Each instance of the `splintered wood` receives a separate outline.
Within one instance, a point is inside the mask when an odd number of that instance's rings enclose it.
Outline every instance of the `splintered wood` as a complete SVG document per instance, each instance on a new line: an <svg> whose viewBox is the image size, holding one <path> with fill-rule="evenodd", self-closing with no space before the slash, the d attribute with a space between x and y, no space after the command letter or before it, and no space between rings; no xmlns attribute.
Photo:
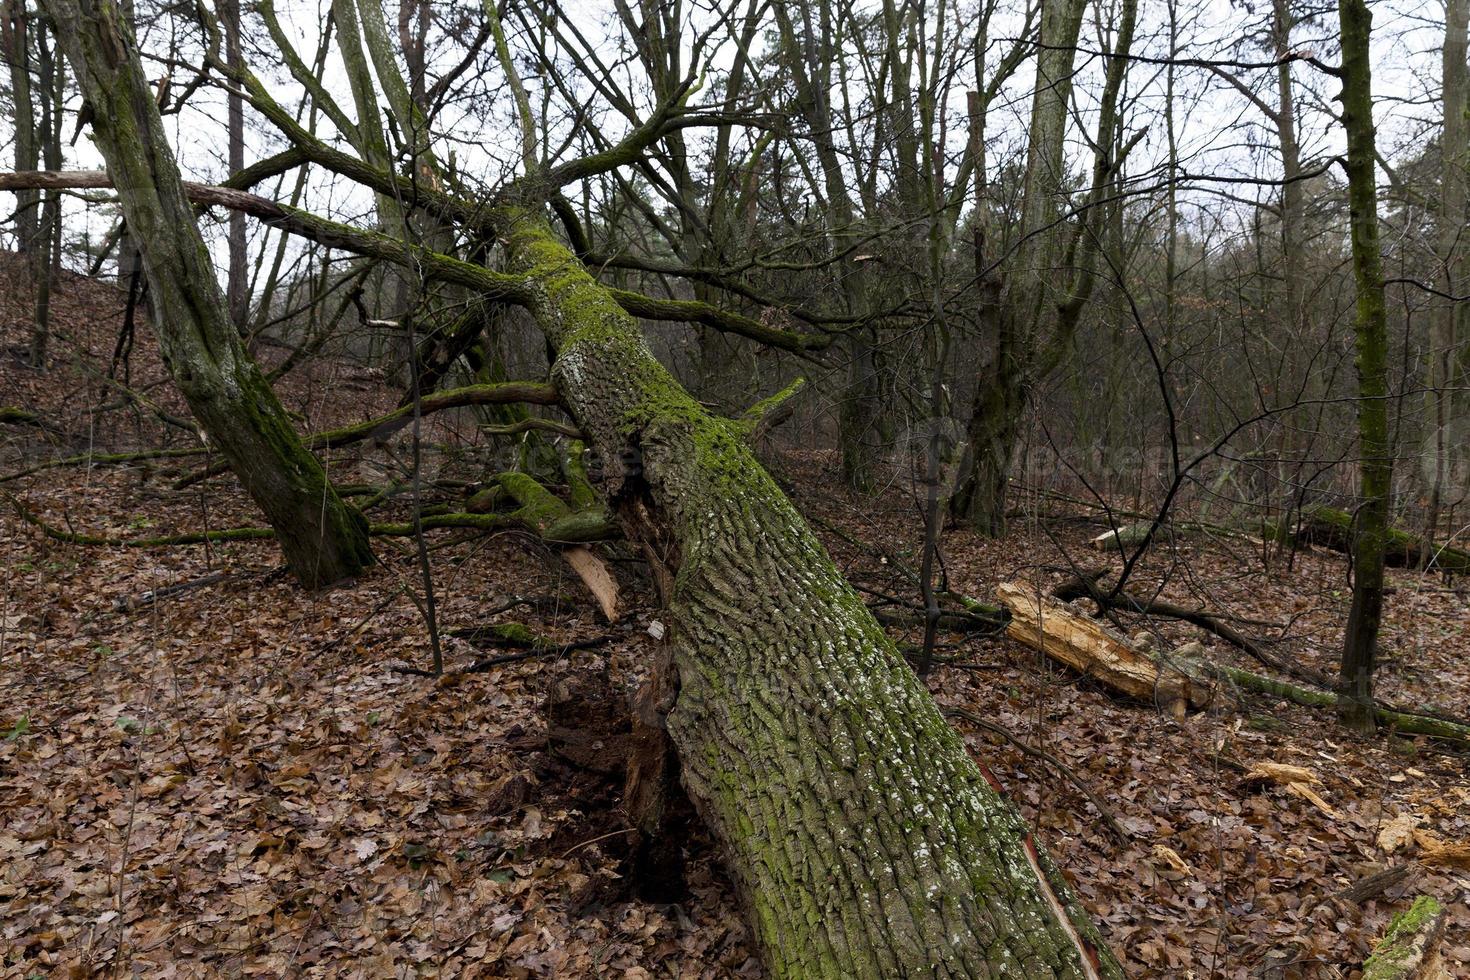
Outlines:
<svg viewBox="0 0 1470 980"><path fill-rule="evenodd" d="M1103 624L1071 611L1067 606L1027 583L1010 582L999 585L996 596L1013 614L1006 631L1010 637L1095 680L1117 693L1141 700L1155 701L1180 718L1189 706L1201 707L1209 701L1208 685L1195 685L1187 675L1160 665Z"/></svg>
<svg viewBox="0 0 1470 980"><path fill-rule="evenodd" d="M608 623L616 623L620 616L619 592L616 580L607 566L590 548L581 545L563 549L562 556L591 593Z"/></svg>

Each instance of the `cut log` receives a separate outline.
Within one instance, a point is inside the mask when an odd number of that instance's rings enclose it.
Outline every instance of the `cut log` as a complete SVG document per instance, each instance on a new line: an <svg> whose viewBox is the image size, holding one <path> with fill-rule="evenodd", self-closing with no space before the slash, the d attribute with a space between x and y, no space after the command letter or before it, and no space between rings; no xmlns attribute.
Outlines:
<svg viewBox="0 0 1470 980"><path fill-rule="evenodd" d="M1180 717L1188 706L1200 707L1209 702L1208 686L1200 687L1185 673L1161 665L1106 625L1080 615L1030 584L1011 582L999 585L996 596L1013 614L1006 635L1085 675L1093 677L1109 689L1129 697L1159 703Z"/></svg>
<svg viewBox="0 0 1470 980"><path fill-rule="evenodd" d="M1408 910L1395 917L1385 934L1376 945L1373 953L1364 965L1363 980L1447 980L1450 974L1444 968L1440 954L1440 942L1446 923L1445 909L1435 898L1421 894Z"/></svg>

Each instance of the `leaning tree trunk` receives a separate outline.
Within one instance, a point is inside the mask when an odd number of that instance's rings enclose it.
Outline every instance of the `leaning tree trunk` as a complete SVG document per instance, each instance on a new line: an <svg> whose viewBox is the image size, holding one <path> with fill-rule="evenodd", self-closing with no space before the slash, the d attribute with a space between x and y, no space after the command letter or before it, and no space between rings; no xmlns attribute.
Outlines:
<svg viewBox="0 0 1470 980"><path fill-rule="evenodd" d="M372 561L365 519L337 497L317 459L303 445L277 397L241 344L216 282L213 269L189 204L132 36L111 0L43 0L94 113L93 134L114 180L129 232L143 255L163 357L209 441L223 454L272 526L294 573L307 587L319 587L355 574Z"/></svg>
<svg viewBox="0 0 1470 980"><path fill-rule="evenodd" d="M1356 361L1359 385L1358 418L1360 502L1351 550L1354 582L1341 662L1342 695L1337 705L1343 723L1356 730L1372 733L1374 726L1372 683L1384 595L1384 571L1392 475L1392 450L1388 421L1387 322L1377 220L1375 132L1372 114L1370 54L1371 14L1364 0L1338 0L1341 30L1343 126L1346 132L1351 244L1356 292Z"/></svg>
<svg viewBox="0 0 1470 980"><path fill-rule="evenodd" d="M793 507L748 450L738 424L708 414L648 351L637 325L557 240L534 208L503 213L503 236L513 269L534 293L531 310L558 354L552 373L572 414L604 459L608 494L631 531L668 565L669 640L679 690L665 723L679 757L684 787L723 848L771 976L813 978L1116 976L1120 972L1051 863L1031 846L1025 827L968 755L965 746Z"/></svg>

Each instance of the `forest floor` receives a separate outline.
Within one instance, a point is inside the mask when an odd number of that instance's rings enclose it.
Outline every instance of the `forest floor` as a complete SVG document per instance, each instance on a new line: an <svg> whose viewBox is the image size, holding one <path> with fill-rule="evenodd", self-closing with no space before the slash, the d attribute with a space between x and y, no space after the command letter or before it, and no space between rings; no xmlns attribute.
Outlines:
<svg viewBox="0 0 1470 980"><path fill-rule="evenodd" d="M376 540L382 563L350 586L308 595L283 574L270 541L143 549L74 545L45 537L5 498L0 512L0 976L81 976L112 969L150 976L759 977L733 892L708 839L688 814L679 822L683 868L637 875L617 808L627 692L648 664L657 609L635 562L617 561L628 612L610 627L562 561L525 535L437 532L429 539L446 664L452 672L489 653L451 631L519 620L560 642L600 640L594 648L430 680L394 669L429 664L417 562L407 540ZM1470 977L1470 868L1421 865L1408 825L1447 841L1470 841L1470 785L1466 757L1416 739L1347 736L1326 713L1255 697L1228 698L1179 722L1152 705L1120 702L1004 637L943 635L945 663L928 680L941 705L976 713L1057 760L1041 761L1007 739L955 720L1054 856L1132 975L1352 977L1393 914L1424 892L1447 904L1446 970ZM156 444L162 433L151 410L95 411L123 397L106 379L124 299L109 286L73 282L59 297L51 369L32 373L6 351L26 341L22 315L0 294L0 402L43 412L56 431L0 426L0 476L67 454ZM1329 552L1269 556L1240 541L1192 536L1153 549L1135 581L1183 604L1206 604L1304 665L1331 671L1348 602L1345 560ZM74 532L130 539L254 523L250 507L228 477L173 491L200 460L165 459L123 466L59 466L0 484L34 516ZM1379 679L1382 696L1470 716L1470 593L1431 576L1393 570ZM821 453L771 453L771 464L854 581L881 593L899 590L894 564L914 561L921 525L907 487L866 498L834 493L833 459ZM1032 508L1000 542L951 529L942 542L949 587L982 599L1013 578L1051 587L1080 567L1120 564L1085 545L1099 529L1054 504ZM313 430L380 413L393 399L378 378L326 361L280 385L284 399ZM165 413L184 414L140 326L127 384ZM1240 775L1257 762L1292 763L1319 775L1318 802ZM1151 624L1164 648L1200 638L1214 660L1261 668L1186 624ZM1333 896L1376 872L1407 863L1408 877L1361 904ZM148 603L145 593L208 576L210 582ZM1117 824L1108 822L1075 782L1083 783ZM533 601L487 617L514 596ZM174 446L196 445L191 432L173 433ZM383 461L351 462L353 478Z"/></svg>

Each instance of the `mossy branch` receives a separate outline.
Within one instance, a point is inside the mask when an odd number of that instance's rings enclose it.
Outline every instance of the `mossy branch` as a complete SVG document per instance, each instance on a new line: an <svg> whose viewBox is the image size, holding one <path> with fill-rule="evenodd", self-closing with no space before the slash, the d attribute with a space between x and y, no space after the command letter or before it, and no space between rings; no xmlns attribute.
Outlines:
<svg viewBox="0 0 1470 980"><path fill-rule="evenodd" d="M772 429L782 424L790 418L794 412L794 397L806 387L806 379L798 377L783 389L751 406L736 422L744 431L747 442L757 442Z"/></svg>
<svg viewBox="0 0 1470 980"><path fill-rule="evenodd" d="M1179 665L1227 681L1240 688L1278 698L1306 707L1336 709L1339 696L1330 692L1305 688L1282 681L1226 665L1195 660L1183 659ZM1376 706L1373 712L1379 726L1396 730L1401 733L1419 735L1462 742L1470 742L1470 726L1452 721Z"/></svg>

